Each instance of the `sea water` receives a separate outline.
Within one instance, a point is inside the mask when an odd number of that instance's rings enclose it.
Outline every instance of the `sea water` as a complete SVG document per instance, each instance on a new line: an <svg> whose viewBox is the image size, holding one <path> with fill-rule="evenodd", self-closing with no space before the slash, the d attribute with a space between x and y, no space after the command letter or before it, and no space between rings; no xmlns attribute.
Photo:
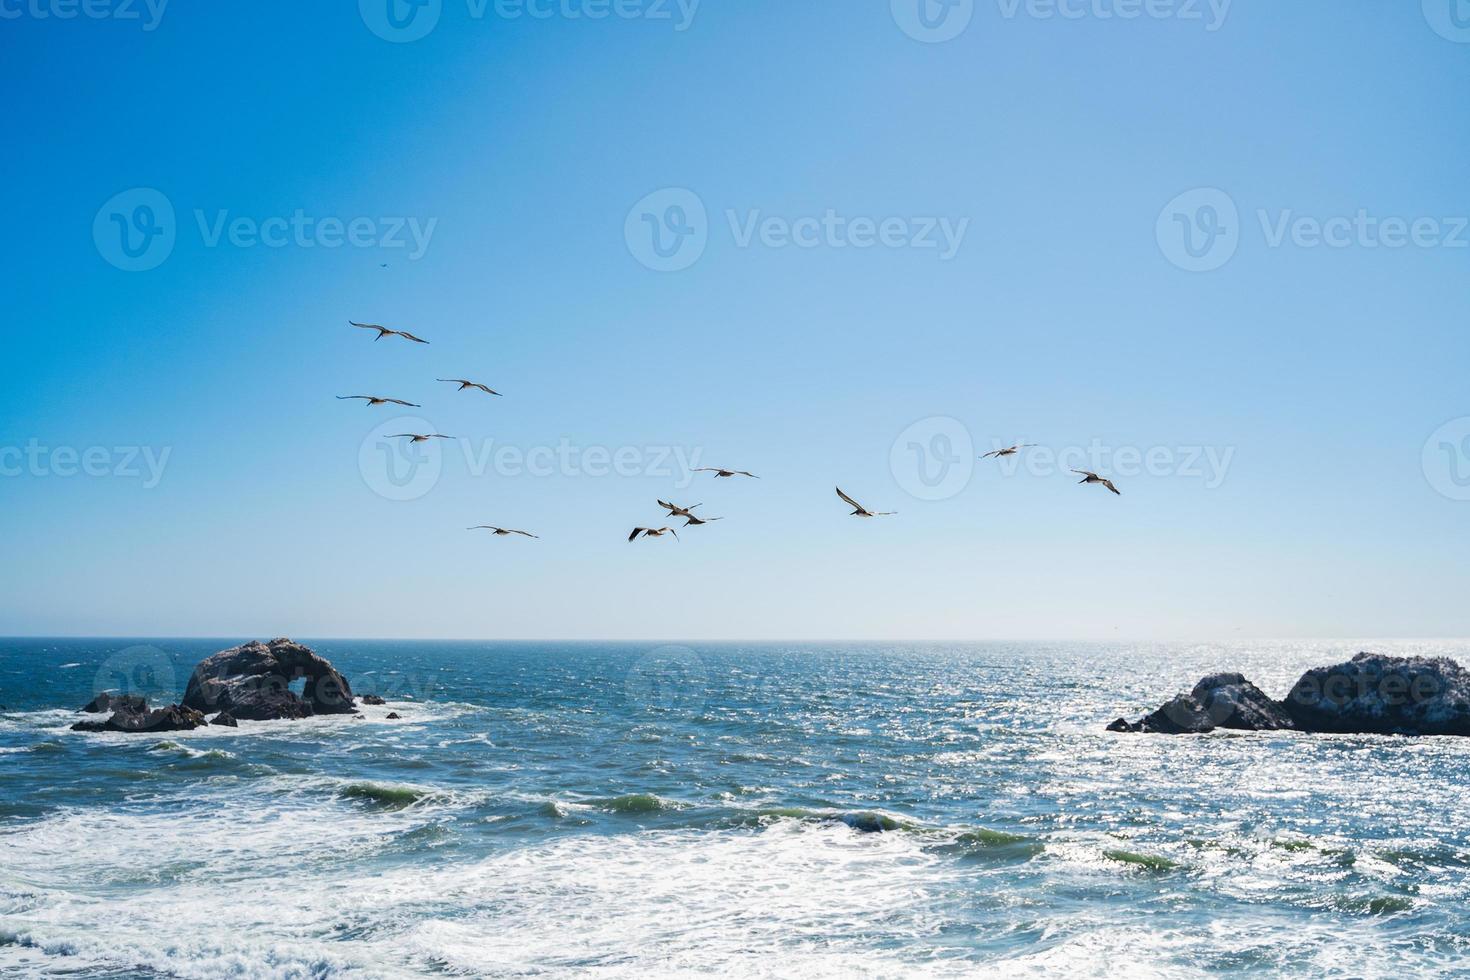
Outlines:
<svg viewBox="0 0 1470 980"><path fill-rule="evenodd" d="M1470 974L1470 739L1226 733L1202 737L1106 734L1107 721L1146 712L1212 670L1238 669L1276 697L1307 667L1345 660L1360 648L1470 658L1470 644L1420 642L1175 644L660 644L307 641L364 693L386 698L360 721L344 716L150 735L71 733L78 709L99 689L122 688L176 700L195 662L236 640L0 640L0 974L9 977L650 977L1250 976L1355 977Z"/></svg>

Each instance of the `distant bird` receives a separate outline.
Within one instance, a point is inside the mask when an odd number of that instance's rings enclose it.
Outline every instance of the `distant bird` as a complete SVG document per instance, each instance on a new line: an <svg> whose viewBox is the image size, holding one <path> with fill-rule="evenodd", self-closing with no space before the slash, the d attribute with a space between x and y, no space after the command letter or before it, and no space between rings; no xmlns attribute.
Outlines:
<svg viewBox="0 0 1470 980"><path fill-rule="evenodd" d="M1071 472L1085 476L1083 480L1079 481L1079 484L1100 484L1105 487L1116 495L1121 495L1121 493L1110 480L1101 477L1094 472L1073 469Z"/></svg>
<svg viewBox="0 0 1470 980"><path fill-rule="evenodd" d="M398 399L372 396L358 395L352 396L336 396L338 400L365 400L367 407L373 407L385 404L393 404L406 407L419 408L421 406Z"/></svg>
<svg viewBox="0 0 1470 980"><path fill-rule="evenodd" d="M691 514L686 514L687 520L685 526L686 528L692 526L699 526L725 519L723 518L701 518Z"/></svg>
<svg viewBox="0 0 1470 980"><path fill-rule="evenodd" d="M354 321L349 321L350 325L357 328L378 330L378 335L374 341L380 340L387 336L397 336L421 344L428 344L429 342L406 331L397 330L384 327L380 325L359 323Z"/></svg>
<svg viewBox="0 0 1470 980"><path fill-rule="evenodd" d="M538 536L522 530L509 529L493 526L475 526L467 530L490 530L497 536L521 535L529 538L538 539Z"/></svg>
<svg viewBox="0 0 1470 980"><path fill-rule="evenodd" d="M1017 454L1021 449L1034 447L1037 444L1018 444L1007 448L999 449L983 455L981 459L996 457L996 458L1009 456Z"/></svg>
<svg viewBox="0 0 1470 980"><path fill-rule="evenodd" d="M670 534L677 540L678 536L675 530L670 527L664 527L655 529L638 527L634 529L627 540L631 542L642 536L646 538L655 538L660 537L667 533Z"/></svg>
<svg viewBox="0 0 1470 980"><path fill-rule="evenodd" d="M704 467L695 469L694 472L714 472L717 478L730 478L736 476L742 476L759 479L760 478L747 471L725 470L726 469Z"/></svg>
<svg viewBox="0 0 1470 980"><path fill-rule="evenodd" d="M658 500L657 505L669 511L669 517L679 517L694 518L692 511L703 504L696 504L686 508L662 500Z"/></svg>
<svg viewBox="0 0 1470 980"><path fill-rule="evenodd" d="M476 382L460 379L436 379L442 382L457 384L461 387L457 390L462 391L471 388L479 390L491 395L501 396L499 392L495 391L484 385Z"/></svg>
<svg viewBox="0 0 1470 980"><path fill-rule="evenodd" d="M898 512L871 512L845 493L840 488L836 488L837 495L844 501L855 508L851 516L870 518L882 516L892 516Z"/></svg>
<svg viewBox="0 0 1470 980"><path fill-rule="evenodd" d="M390 438L409 438L411 443L420 443L429 441L431 439L451 439L456 438L451 436L438 434L395 434L387 437Z"/></svg>

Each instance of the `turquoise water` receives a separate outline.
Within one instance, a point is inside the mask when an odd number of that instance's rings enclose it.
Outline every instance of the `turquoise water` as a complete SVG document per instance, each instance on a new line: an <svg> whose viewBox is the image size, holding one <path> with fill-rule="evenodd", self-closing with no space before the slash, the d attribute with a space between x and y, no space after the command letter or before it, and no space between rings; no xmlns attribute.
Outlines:
<svg viewBox="0 0 1470 980"><path fill-rule="evenodd" d="M364 692L388 699L364 721L336 718L144 737L67 731L95 687L178 693L194 663L232 641L0 641L0 974L22 977L779 976L1391 976L1470 973L1470 740L1242 734L1187 738L1106 735L1107 721L1144 712L1214 669L1240 669L1277 697L1305 667L1343 660L1361 648L1470 657L1470 645L1447 643L1276 644L1167 646L522 644L308 641Z"/></svg>

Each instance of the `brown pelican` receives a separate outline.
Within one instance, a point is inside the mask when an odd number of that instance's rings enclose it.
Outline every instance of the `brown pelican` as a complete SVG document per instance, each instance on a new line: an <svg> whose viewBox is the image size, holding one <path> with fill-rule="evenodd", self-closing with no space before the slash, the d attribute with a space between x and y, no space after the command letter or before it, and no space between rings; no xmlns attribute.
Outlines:
<svg viewBox="0 0 1470 980"><path fill-rule="evenodd" d="M501 393L493 390L483 384L463 379L436 379L442 382L458 384L460 386L458 390L463 391L467 389L472 388L479 390L491 395L501 396Z"/></svg>
<svg viewBox="0 0 1470 980"><path fill-rule="evenodd" d="M684 527L699 526L718 521L723 520L723 518L701 518L691 514L680 515L688 518Z"/></svg>
<svg viewBox="0 0 1470 980"><path fill-rule="evenodd" d="M678 517L693 518L692 511L703 504L696 504L686 508L662 500L658 500L657 505L669 511L668 517Z"/></svg>
<svg viewBox="0 0 1470 980"><path fill-rule="evenodd" d="M670 534L677 540L678 536L675 530L670 527L664 527L655 529L638 527L633 530L628 539L631 542L642 536L646 538L654 538L663 536L665 533Z"/></svg>
<svg viewBox="0 0 1470 980"><path fill-rule="evenodd" d="M365 400L367 407L373 407L385 404L392 404L407 407L418 408L422 406L397 399L373 396L359 395L353 396L336 396L338 400L352 400L356 399Z"/></svg>
<svg viewBox="0 0 1470 980"><path fill-rule="evenodd" d="M982 459L995 457L997 458L1009 456L1017 454L1021 449L1034 447L1037 444L1018 444L1007 448L999 449L983 455Z"/></svg>
<svg viewBox="0 0 1470 980"><path fill-rule="evenodd" d="M855 508L851 516L870 518L882 516L891 516L898 512L871 512L845 493L840 488L836 488L837 495L844 501Z"/></svg>
<svg viewBox="0 0 1470 980"><path fill-rule="evenodd" d="M1110 480L1101 477L1097 474L1089 471L1077 470L1075 469L1071 472L1085 476L1083 480L1079 481L1079 484L1100 484L1105 487L1116 495L1121 495L1121 493Z"/></svg>
<svg viewBox="0 0 1470 980"><path fill-rule="evenodd" d="M451 439L456 438L451 436L436 434L428 434L424 435L416 434L396 434L388 436L388 438L409 438L411 443L420 443L429 441L431 439Z"/></svg>
<svg viewBox="0 0 1470 980"><path fill-rule="evenodd" d="M397 336L421 344L430 343L406 331L397 330L384 327L380 325L359 323L354 321L349 321L350 325L358 328L378 330L378 335L374 341L380 340L387 336Z"/></svg>
<svg viewBox="0 0 1470 980"><path fill-rule="evenodd" d="M714 472L717 478L730 478L736 476L742 476L759 479L760 478L747 471L740 471L706 467L695 469L694 472Z"/></svg>
<svg viewBox="0 0 1470 980"><path fill-rule="evenodd" d="M497 536L521 535L530 538L536 539L538 536L522 530L509 529L493 526L475 526L467 530L490 530Z"/></svg>

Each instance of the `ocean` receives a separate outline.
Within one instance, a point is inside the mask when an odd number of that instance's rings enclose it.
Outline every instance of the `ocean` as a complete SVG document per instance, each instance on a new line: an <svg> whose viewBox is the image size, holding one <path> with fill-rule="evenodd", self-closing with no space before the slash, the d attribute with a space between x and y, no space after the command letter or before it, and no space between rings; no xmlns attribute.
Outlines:
<svg viewBox="0 0 1470 980"><path fill-rule="evenodd" d="M176 699L196 662L235 640L0 640L0 973L7 977L134 978L562 977L1383 976L1470 974L1470 740L1252 733L1183 737L1104 733L1112 718L1143 714L1213 670L1238 669L1276 697L1307 667L1344 661L1359 649L1470 658L1470 644L1424 642L1171 644L737 644L305 641L347 675L356 693L385 697L362 721L339 717L151 735L71 733L94 690L121 687Z"/></svg>

